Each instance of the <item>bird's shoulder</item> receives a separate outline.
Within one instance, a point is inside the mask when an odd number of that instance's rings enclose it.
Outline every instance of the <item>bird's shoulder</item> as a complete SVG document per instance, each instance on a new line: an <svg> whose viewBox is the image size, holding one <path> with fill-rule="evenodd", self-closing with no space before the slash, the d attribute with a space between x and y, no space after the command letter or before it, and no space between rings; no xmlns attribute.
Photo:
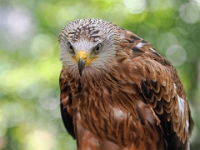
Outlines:
<svg viewBox="0 0 200 150"><path fill-rule="evenodd" d="M133 58L140 56L148 58L157 62L158 62L164 66L172 66L172 64L165 58L159 53L156 50L151 44L146 41L135 34L131 32L128 30L120 28L118 31L121 40L120 41L120 46L122 50L126 52ZM170 68L174 69L173 67Z"/></svg>

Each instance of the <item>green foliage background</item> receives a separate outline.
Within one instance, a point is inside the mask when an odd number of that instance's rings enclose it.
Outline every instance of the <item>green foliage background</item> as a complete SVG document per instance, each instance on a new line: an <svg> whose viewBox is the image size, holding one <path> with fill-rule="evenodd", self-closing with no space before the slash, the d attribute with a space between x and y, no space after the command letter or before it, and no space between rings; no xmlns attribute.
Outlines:
<svg viewBox="0 0 200 150"><path fill-rule="evenodd" d="M67 134L61 121L59 109L59 89L58 80L61 67L61 63L59 60L59 51L57 38L63 27L70 21L81 18L100 18L114 23L135 33L153 45L159 52L165 56L176 66L186 91L195 123L195 127L191 139L191 149L196 150L200 149L199 135L200 135L200 69L200 0L105 0L37 0L4 0L0 2L0 149L5 150L72 150L76 149L76 142Z"/></svg>

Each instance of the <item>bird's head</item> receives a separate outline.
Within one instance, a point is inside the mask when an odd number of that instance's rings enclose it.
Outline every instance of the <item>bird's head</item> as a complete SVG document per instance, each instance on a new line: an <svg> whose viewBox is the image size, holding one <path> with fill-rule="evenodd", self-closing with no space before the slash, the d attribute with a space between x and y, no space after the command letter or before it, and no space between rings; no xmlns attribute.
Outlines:
<svg viewBox="0 0 200 150"><path fill-rule="evenodd" d="M67 67L69 71L75 71L79 73L81 77L83 70L87 70L87 68L104 69L109 67L111 62L115 58L116 50L119 49L119 35L117 31L118 27L112 23L97 19L82 19L71 22L67 25L62 31L59 36L60 54L60 58L63 64L63 65Z"/></svg>

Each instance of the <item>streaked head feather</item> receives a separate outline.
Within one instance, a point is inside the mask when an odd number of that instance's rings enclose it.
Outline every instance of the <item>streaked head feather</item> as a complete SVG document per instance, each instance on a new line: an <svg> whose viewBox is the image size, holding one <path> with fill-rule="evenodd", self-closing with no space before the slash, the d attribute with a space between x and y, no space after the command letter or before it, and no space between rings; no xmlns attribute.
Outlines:
<svg viewBox="0 0 200 150"><path fill-rule="evenodd" d="M63 63L68 69L77 71L77 65L73 60L72 58L71 58L73 54L70 53L68 49L68 45L70 42L74 49L75 55L78 51L83 50L92 55L92 51L95 46L100 43L102 44L102 48L101 52L97 55L97 59L89 65L91 66L89 67L95 67L95 69L104 69L108 67L112 59L113 61L117 49L119 49L118 45L120 37L117 30L119 29L117 26L109 22L104 21L99 19L80 19L69 23L62 31L59 36L60 50L60 56L61 60ZM87 70L87 66L86 68L83 70Z"/></svg>

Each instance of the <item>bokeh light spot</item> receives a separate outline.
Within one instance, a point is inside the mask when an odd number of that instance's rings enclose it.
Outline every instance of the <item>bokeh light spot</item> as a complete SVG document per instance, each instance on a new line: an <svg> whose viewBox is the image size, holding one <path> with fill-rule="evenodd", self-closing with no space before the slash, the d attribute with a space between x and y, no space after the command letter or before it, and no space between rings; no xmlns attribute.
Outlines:
<svg viewBox="0 0 200 150"><path fill-rule="evenodd" d="M37 96L40 92L40 87L38 83L34 83L29 85L23 84L22 84L20 88L17 89L17 92L20 97L24 99L29 100Z"/></svg>
<svg viewBox="0 0 200 150"><path fill-rule="evenodd" d="M139 14L143 12L145 10L146 6L146 1L144 0L123 0L126 7L129 11L130 13L135 14Z"/></svg>
<svg viewBox="0 0 200 150"><path fill-rule="evenodd" d="M58 107L60 102L59 101L59 96L58 92L54 90L49 88L49 89L44 90L40 95L39 98L39 102L42 108L48 110L52 110Z"/></svg>
<svg viewBox="0 0 200 150"><path fill-rule="evenodd" d="M31 47L31 51L33 55L34 56L36 57L41 55L42 54L46 51L48 51L48 55L49 57L53 50L52 48L51 48L53 44L53 40L52 40L50 35L41 34L37 34L39 35L35 36L32 42Z"/></svg>
<svg viewBox="0 0 200 150"><path fill-rule="evenodd" d="M55 145L55 143L54 139L57 139L50 134L51 133L46 131L40 130L36 130L32 132L27 136L27 138L26 149L29 150L48 150L52 149Z"/></svg>
<svg viewBox="0 0 200 150"><path fill-rule="evenodd" d="M15 126L24 121L25 117L25 113L21 105L17 103L8 103L2 106L4 107L0 108L2 109L2 114L3 118L2 125L5 127L11 127Z"/></svg>
<svg viewBox="0 0 200 150"><path fill-rule="evenodd" d="M23 36L23 33L24 35L26 31L29 30L29 29L31 25L31 19L27 12L25 13L26 12L21 12L16 10L12 10L9 14L7 19L10 33L12 33L12 35L19 36Z"/></svg>
<svg viewBox="0 0 200 150"><path fill-rule="evenodd" d="M194 23L199 20L200 14L200 13L199 9L196 9L198 8L190 3L185 3L181 5L179 10L180 16L184 22L185 21L187 23L192 23L190 24Z"/></svg>
<svg viewBox="0 0 200 150"><path fill-rule="evenodd" d="M174 66L178 66L183 64L186 60L187 59L187 55L185 50L182 46L178 45L174 44L176 45L172 45L167 48L166 52L166 56L169 61L171 61Z"/></svg>

